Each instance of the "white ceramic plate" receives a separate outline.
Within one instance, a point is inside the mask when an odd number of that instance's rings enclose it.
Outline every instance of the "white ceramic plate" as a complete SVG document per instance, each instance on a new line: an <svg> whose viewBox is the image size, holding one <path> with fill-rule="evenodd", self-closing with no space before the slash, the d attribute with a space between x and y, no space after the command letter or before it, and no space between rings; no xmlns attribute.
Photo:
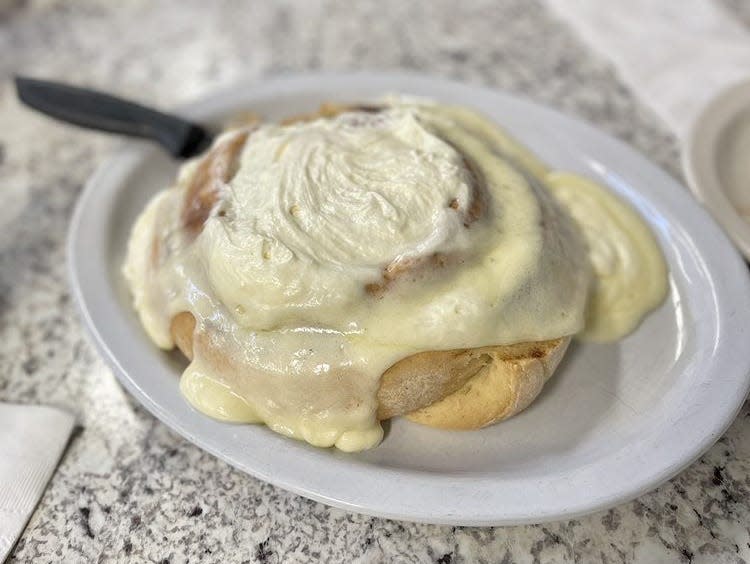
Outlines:
<svg viewBox="0 0 750 564"><path fill-rule="evenodd" d="M171 182L177 165L151 145L128 143L92 177L79 202L70 230L69 249L73 290L92 338L126 389L159 419L195 444L256 477L305 496L349 510L390 518L459 525L515 524L568 518L614 505L648 491L686 467L718 439L732 421L748 392L750 293L747 268L714 222L673 179L623 144L578 121L532 103L486 89L414 75L364 73L296 76L240 85L185 108L184 115L210 121L248 108L272 119L313 109L323 100L352 101L396 91L475 107L507 127L550 164L596 178L635 206L648 221L662 245L672 274L669 299L631 337L612 345L575 345L534 406L507 422L474 432L449 432L430 429L399 419L392 422L382 445L356 456L310 447L257 426L220 423L195 412L181 397L177 382L184 362L155 348L145 336L131 308L120 270L130 225L151 195Z"/></svg>
<svg viewBox="0 0 750 564"><path fill-rule="evenodd" d="M724 228L745 257L750 261L750 218L744 217L740 210L750 214L750 192L747 188L747 178L741 187L737 182L727 183L722 173L734 168L746 171L750 155L743 154L748 150L730 141L732 129L739 127L744 115L745 124L750 120L750 81L744 81L728 88L709 102L691 127L685 142L682 158L683 169L689 185L696 196ZM744 168L731 163L735 159L744 159Z"/></svg>

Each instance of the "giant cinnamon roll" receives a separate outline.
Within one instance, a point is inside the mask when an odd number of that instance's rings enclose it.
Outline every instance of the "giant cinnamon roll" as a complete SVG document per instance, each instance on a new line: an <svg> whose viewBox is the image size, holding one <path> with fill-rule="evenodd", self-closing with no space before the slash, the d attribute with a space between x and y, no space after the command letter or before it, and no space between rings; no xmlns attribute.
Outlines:
<svg viewBox="0 0 750 564"><path fill-rule="evenodd" d="M382 438L380 420L403 415L423 424L456 429L478 428L513 415L531 403L554 370L574 334L610 340L631 331L666 294L666 268L653 237L636 213L600 187L575 176L548 172L546 166L488 120L466 109L429 103L394 100L374 106L324 106L319 113L276 124L253 123L224 133L204 156L183 166L175 185L154 198L134 225L124 269L144 328L159 348L177 347L191 360L180 380L184 396L201 412L228 421L263 422L275 431L318 445L353 451L374 447Z"/></svg>

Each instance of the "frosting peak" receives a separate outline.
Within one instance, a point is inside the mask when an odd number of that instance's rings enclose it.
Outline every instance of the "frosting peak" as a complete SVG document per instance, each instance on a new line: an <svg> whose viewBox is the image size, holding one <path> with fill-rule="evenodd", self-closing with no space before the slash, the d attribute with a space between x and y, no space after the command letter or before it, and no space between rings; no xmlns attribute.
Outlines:
<svg viewBox="0 0 750 564"><path fill-rule="evenodd" d="M262 128L251 136L241 156L239 172L228 186L232 194L226 216L222 220L232 243L245 246L245 251L267 260L284 262L293 258L332 267L354 267L379 269L401 255L417 252L428 252L450 246L464 220L449 205L454 199L465 209L471 197L471 180L458 152L426 129L412 112L406 109L388 111L378 114L344 114L337 118L289 127L273 125ZM263 242L274 243L276 249L263 249Z"/></svg>
<svg viewBox="0 0 750 564"><path fill-rule="evenodd" d="M335 118L288 126L266 125L251 134L240 156L238 172L227 186L221 212L207 220L205 239L211 245L209 272L221 301L242 303L252 295L252 309L268 317L265 326L275 326L284 321L272 311L278 306L303 308L344 305L352 296L358 297L367 284L377 281L386 267L436 253L447 254L468 246L464 223L473 200L476 183L461 153L422 124L414 107L394 107L378 113L346 113ZM288 281L306 279L304 286L289 285Z"/></svg>

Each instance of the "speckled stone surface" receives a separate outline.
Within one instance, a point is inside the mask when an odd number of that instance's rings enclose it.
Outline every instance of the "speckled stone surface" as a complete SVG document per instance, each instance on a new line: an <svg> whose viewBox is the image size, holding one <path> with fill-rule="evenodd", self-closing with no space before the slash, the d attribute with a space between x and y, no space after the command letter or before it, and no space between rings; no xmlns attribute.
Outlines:
<svg viewBox="0 0 750 564"><path fill-rule="evenodd" d="M298 69L410 68L517 92L593 122L626 141L678 176L676 141L618 81L607 64L585 48L537 3L521 0L410 2L253 2L186 0L153 1L0 1L0 281L0 401L47 402L75 411L81 425L14 553L11 562L395 562L679 562L722 563L750 561L750 414L747 404L727 433L707 454L678 477L634 501L581 519L536 526L497 528L460 528L402 523L350 514L298 497L244 475L174 435L127 396L87 342L71 303L65 276L64 237L74 201L88 175L114 145L111 138L60 126L18 107L9 78L17 71L93 85L162 105L178 104L247 75L258 77ZM740 11L741 2L725 0L724 7Z"/></svg>

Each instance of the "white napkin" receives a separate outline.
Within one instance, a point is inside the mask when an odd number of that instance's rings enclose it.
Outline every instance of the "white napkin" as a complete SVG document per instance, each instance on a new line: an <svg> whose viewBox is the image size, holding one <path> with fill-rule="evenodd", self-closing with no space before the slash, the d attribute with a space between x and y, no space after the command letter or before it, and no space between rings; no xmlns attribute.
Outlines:
<svg viewBox="0 0 750 564"><path fill-rule="evenodd" d="M39 500L66 446L75 422L73 415L53 407L0 403L0 562L5 560L19 537Z"/></svg>
<svg viewBox="0 0 750 564"><path fill-rule="evenodd" d="M716 3L708 0L545 0L555 13L566 22L594 49L613 62L622 78L672 129L681 139L704 105L724 88L750 76L750 34Z"/></svg>

